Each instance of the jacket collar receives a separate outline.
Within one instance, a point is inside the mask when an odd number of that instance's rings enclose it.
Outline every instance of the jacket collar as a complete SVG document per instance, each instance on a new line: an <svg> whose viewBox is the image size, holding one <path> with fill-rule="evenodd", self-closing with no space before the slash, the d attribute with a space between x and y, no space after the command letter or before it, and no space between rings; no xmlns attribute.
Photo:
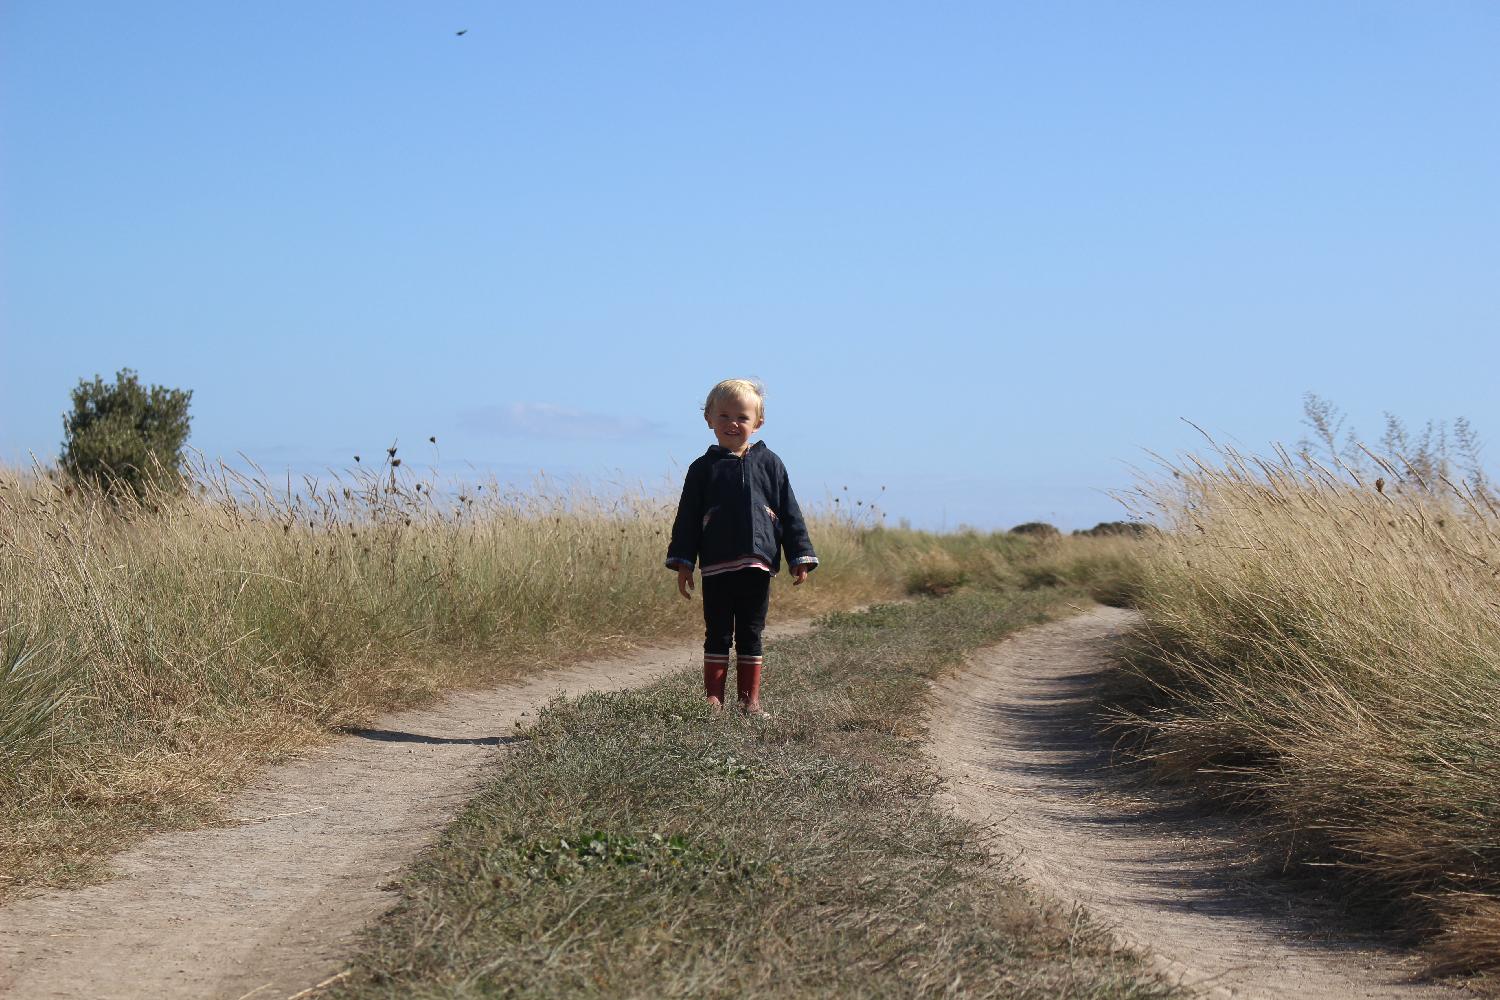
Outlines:
<svg viewBox="0 0 1500 1000"><path fill-rule="evenodd" d="M718 457L729 456L735 455L732 451L715 443L708 448L707 454ZM757 451L766 447L764 441L757 441L752 444L743 457L746 458Z"/></svg>

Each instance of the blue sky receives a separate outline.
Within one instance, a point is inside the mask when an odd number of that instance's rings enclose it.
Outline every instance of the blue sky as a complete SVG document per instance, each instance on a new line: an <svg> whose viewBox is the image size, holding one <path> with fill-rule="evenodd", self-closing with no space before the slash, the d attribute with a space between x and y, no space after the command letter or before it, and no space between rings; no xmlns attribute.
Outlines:
<svg viewBox="0 0 1500 1000"><path fill-rule="evenodd" d="M660 485L712 442L697 409L717 378L757 375L770 389L764 439L786 459L800 496L813 501L845 485L920 525L1001 527L1040 517L1074 528L1119 514L1105 491L1127 485L1146 448L1169 453L1198 443L1181 417L1251 447L1298 438L1302 392L1333 398L1373 437L1386 409L1416 421L1467 415L1484 435L1500 436L1500 348L1500 6L1491 2L603 3L354 2L227 4L13 0L0 11L0 227L0 462L56 455L69 389L81 378L133 366L146 381L193 389L193 445L214 456L250 455L271 469L339 467L398 438L412 458L523 479L535 471Z"/></svg>

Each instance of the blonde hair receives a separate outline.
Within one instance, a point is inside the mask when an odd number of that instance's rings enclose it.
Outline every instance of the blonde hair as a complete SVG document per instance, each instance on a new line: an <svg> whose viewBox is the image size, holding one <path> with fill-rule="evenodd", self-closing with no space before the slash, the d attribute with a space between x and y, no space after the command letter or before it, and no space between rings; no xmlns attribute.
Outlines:
<svg viewBox="0 0 1500 1000"><path fill-rule="evenodd" d="M751 398L755 401L757 421L764 421L764 386L757 380L736 378L723 380L716 384L707 396L704 406L704 416L709 419L712 409L727 397L742 398Z"/></svg>

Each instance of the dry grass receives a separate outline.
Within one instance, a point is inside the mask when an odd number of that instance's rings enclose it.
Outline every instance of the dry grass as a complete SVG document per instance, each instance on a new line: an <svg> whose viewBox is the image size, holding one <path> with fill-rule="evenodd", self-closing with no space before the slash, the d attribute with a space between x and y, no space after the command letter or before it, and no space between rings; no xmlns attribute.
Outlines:
<svg viewBox="0 0 1500 1000"><path fill-rule="evenodd" d="M1142 491L1170 529L1153 542L1139 577L1137 603L1147 618L1137 665L1162 697L1143 713L1156 765L1269 815L1288 860L1327 862L1379 899L1393 903L1399 920L1428 937L1439 970L1500 968L1500 606L1500 518L1484 492L1419 480L1389 461L1364 476L1346 469L1330 471L1283 454L1273 460L1250 459L1226 449L1211 462L1189 462L1172 470L1173 479Z"/></svg>
<svg viewBox="0 0 1500 1000"><path fill-rule="evenodd" d="M1093 536L1077 534L1045 539L1035 542L1027 558L1017 561L1016 568L1022 586L1027 589L1067 586L1083 589L1098 603L1119 607L1133 606L1138 596L1143 552L1149 551L1150 540L1127 534L1106 534Z"/></svg>
<svg viewBox="0 0 1500 1000"><path fill-rule="evenodd" d="M673 503L646 496L601 497L576 489L507 493L493 483L461 489L429 481L387 456L384 465L342 480L284 486L218 469L199 469L187 494L112 502L44 475L0 471L0 890L84 882L103 875L103 858L147 831L213 822L221 802L259 767L396 707L413 705L455 686L486 684L607 649L692 635L701 628L698 612L675 595L675 578L661 567ZM773 614L782 620L898 596L916 565L952 560L971 578L1011 571L1008 558L1025 548L1001 536L944 537L881 529L866 517L821 516L812 531L824 564L804 587L777 586Z"/></svg>

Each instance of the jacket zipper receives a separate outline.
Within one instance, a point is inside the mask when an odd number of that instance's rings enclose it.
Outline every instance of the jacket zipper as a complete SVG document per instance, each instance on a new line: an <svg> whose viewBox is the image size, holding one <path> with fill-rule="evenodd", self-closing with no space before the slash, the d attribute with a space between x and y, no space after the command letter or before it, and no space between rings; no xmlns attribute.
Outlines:
<svg viewBox="0 0 1500 1000"><path fill-rule="evenodd" d="M740 473L742 492L742 499L747 491L747 485L745 471L745 461L744 456L738 456L740 467L739 471ZM749 526L749 535L748 544L753 550L755 534L754 530L753 511L752 516Z"/></svg>

